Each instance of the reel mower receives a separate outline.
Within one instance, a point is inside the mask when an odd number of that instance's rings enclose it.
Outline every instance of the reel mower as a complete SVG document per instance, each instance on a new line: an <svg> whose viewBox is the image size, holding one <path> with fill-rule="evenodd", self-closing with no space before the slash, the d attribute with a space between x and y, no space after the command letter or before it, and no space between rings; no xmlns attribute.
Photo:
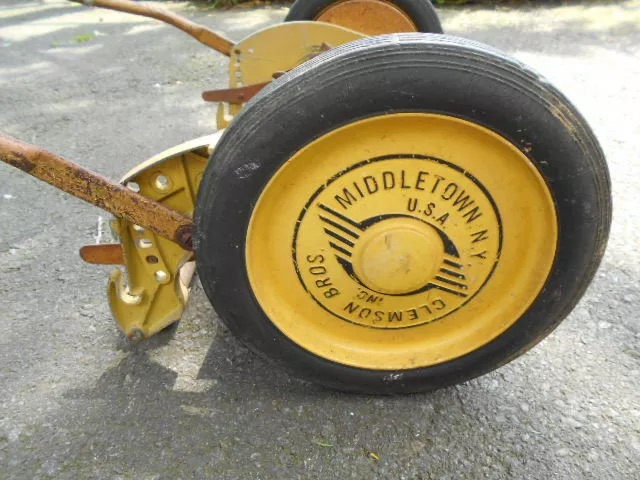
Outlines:
<svg viewBox="0 0 640 480"><path fill-rule="evenodd" d="M90 263L118 265L108 281L109 303L120 328L132 341L149 337L181 318L188 296L189 284L195 271L220 318L245 345L301 377L345 392L402 393L431 390L482 375L521 355L551 332L569 313L586 290L604 253L611 217L610 181L603 153L585 120L562 94L527 66L485 45L442 34L430 2L369 0L323 1L297 0L285 23L263 29L237 43L174 14L123 0L96 0L88 3L153 17L175 25L230 58L229 89L203 92L204 100L218 102L218 133L179 145L152 158L114 182L37 147L1 135L1 160L113 214L112 228L120 242L82 247L81 256ZM380 21L393 32L381 31Z"/></svg>

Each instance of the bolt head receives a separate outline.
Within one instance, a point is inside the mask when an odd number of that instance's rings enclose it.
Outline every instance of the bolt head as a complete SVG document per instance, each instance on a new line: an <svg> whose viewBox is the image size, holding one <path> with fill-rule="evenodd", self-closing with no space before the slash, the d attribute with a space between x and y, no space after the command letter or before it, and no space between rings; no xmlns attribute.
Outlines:
<svg viewBox="0 0 640 480"><path fill-rule="evenodd" d="M160 191L165 192L169 190L170 190L171 185L171 181L166 175L160 174L155 177L154 184L155 188Z"/></svg>
<svg viewBox="0 0 640 480"><path fill-rule="evenodd" d="M168 282L170 278L169 274L163 270L159 270L155 272L154 276L157 282L163 284Z"/></svg>

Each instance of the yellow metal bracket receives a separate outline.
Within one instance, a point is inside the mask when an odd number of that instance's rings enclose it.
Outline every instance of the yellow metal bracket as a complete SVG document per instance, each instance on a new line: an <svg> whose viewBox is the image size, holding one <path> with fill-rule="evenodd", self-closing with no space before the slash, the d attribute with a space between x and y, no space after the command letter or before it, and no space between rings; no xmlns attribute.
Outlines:
<svg viewBox="0 0 640 480"><path fill-rule="evenodd" d="M112 313L121 329L129 339L136 340L150 336L180 319L188 298L189 286L195 270L194 253L184 249L174 242L123 219L115 218L111 223L113 231L122 244L124 269L118 268L111 273L108 284L108 296ZM128 173L122 180L123 184L149 198L192 218L198 188L212 149L222 132L218 132L174 147L150 159Z"/></svg>
<svg viewBox="0 0 640 480"><path fill-rule="evenodd" d="M364 34L334 24L312 21L288 22L267 27L252 34L234 45L230 57L229 68L230 88L246 87L272 81L277 75L292 69L326 50L358 39L365 38ZM226 128L243 107L245 103L231 103L221 102L218 107L217 118L218 129Z"/></svg>

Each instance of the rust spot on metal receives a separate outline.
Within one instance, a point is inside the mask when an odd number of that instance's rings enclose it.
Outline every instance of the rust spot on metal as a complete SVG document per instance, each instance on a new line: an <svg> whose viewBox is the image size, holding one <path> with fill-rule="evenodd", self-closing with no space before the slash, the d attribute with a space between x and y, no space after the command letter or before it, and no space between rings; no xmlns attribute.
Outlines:
<svg viewBox="0 0 640 480"><path fill-rule="evenodd" d="M26 156L17 152L11 152L7 153L4 153L0 158L2 161L28 173L35 168L35 164L30 161Z"/></svg>
<svg viewBox="0 0 640 480"><path fill-rule="evenodd" d="M267 85L271 82L262 82L260 83L240 87L225 89L206 91L202 93L202 97L205 101L214 102L224 102L236 104L244 103L246 101L250 99L254 96Z"/></svg>
<svg viewBox="0 0 640 480"><path fill-rule="evenodd" d="M106 265L124 265L124 252L121 244L117 243L118 244L109 244L87 245L80 248L80 255L83 260L88 263Z"/></svg>
<svg viewBox="0 0 640 480"><path fill-rule="evenodd" d="M132 343L137 343L145 338L145 335L143 330L139 328L135 328L127 334L127 339Z"/></svg>
<svg viewBox="0 0 640 480"><path fill-rule="evenodd" d="M184 248L184 249L189 251L193 251L193 224L185 225L181 227L177 230L176 235L174 241Z"/></svg>
<svg viewBox="0 0 640 480"><path fill-rule="evenodd" d="M331 45L325 42L323 42L319 45L315 45L314 44L312 53L308 54L305 58L306 61L316 57L322 53L327 51L333 48Z"/></svg>

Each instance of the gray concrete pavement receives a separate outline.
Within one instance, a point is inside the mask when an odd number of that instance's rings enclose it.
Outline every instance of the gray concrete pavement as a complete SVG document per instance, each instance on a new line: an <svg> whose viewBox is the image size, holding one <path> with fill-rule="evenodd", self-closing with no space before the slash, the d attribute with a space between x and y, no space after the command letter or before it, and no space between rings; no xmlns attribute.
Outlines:
<svg viewBox="0 0 640 480"><path fill-rule="evenodd" d="M513 55L541 71L577 105L597 133L610 163L614 193L614 222L609 247L599 273L580 305L548 339L518 360L480 379L430 394L388 398L343 395L295 380L244 350L217 320L198 286L183 323L134 348L124 342L110 316L104 292L109 269L84 265L77 256L78 247L91 241L101 212L1 164L0 172L0 478L158 478L283 479L287 478L492 479L640 479L640 210L640 157L637 152L640 120L640 0L615 4L515 9L468 8L440 10L446 32L486 42ZM0 130L49 149L114 178L151 155L177 143L213 131L214 109L200 100L200 91L225 85L226 60L177 31L142 18L73 6L58 0L0 1ZM187 9L189 16L238 38L284 17L285 8L221 12ZM185 12L185 5L168 4Z"/></svg>

